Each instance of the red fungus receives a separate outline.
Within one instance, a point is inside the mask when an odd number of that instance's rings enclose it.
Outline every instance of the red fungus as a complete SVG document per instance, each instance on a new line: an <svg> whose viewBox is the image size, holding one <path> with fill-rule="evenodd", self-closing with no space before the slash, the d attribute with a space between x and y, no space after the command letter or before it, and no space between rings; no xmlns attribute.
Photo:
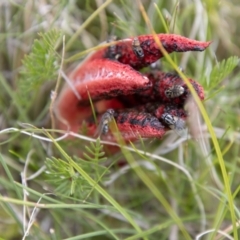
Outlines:
<svg viewBox="0 0 240 240"><path fill-rule="evenodd" d="M113 109L112 116L115 120L121 133L125 139L135 139L140 137L155 138L161 138L169 129L173 129L174 124L179 118L183 123L188 115L183 108L186 101L190 95L189 90L184 82L177 74L169 73L164 73L156 70L146 74L142 74L138 70L156 61L163 56L154 40L153 35L144 35L132 38L120 40L112 46L103 48L92 54L72 72L69 76L72 85L79 96L78 97L67 83L59 95L56 105L56 111L58 119L58 126L63 129L67 129L67 124L71 131L78 132L82 128L83 121L87 127L89 136L93 136L98 128L93 120L89 97L90 96L95 108L99 121L106 125L101 126L103 137L112 138L112 135L108 131L109 116L106 121L100 120L109 115L104 114L109 109ZM159 39L167 52L203 51L209 46L210 42L202 42L186 38L178 35L170 34L157 34ZM193 80L189 79L201 100L205 99L203 88L200 84Z"/></svg>

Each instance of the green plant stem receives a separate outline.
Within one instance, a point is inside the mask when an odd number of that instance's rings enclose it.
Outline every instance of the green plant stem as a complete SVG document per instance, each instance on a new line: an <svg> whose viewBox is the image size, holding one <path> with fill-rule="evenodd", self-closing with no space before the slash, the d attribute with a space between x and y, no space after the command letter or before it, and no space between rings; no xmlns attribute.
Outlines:
<svg viewBox="0 0 240 240"><path fill-rule="evenodd" d="M82 32L92 21L94 18L98 16L98 14L112 2L112 0L107 0L104 4L100 5L102 6L98 8L92 15L88 17L86 21L82 24L76 32L70 39L67 43L66 46L66 50L70 50L68 49L70 48L72 44Z"/></svg>
<svg viewBox="0 0 240 240"><path fill-rule="evenodd" d="M79 166L76 162L72 160L72 158L68 156L66 152L62 149L58 143L54 141L54 140L50 134L46 132L46 134L53 142L57 148L65 158L78 173L93 187L110 203L121 213L136 230L139 233L143 232L142 231L132 218L120 205L100 186Z"/></svg>
<svg viewBox="0 0 240 240"><path fill-rule="evenodd" d="M179 69L178 67L163 47L154 30L150 22L143 6L139 1L140 10L141 10L144 18L154 37L156 43L158 44L159 48L167 60L173 67L179 75L184 81L189 89L201 113L210 133L216 153L217 154L222 174L224 181L225 190L228 198L228 203L230 211L234 232L234 238L238 240L238 234L236 224L236 218L233 205L233 199L230 187L230 184L227 172L221 150L215 133L210 120L206 111L195 90L186 77Z"/></svg>

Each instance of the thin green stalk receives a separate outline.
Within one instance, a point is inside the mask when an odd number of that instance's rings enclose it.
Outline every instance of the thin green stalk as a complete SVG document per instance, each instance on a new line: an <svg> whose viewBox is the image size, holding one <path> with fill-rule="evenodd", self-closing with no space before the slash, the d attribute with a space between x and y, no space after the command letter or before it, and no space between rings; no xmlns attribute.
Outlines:
<svg viewBox="0 0 240 240"><path fill-rule="evenodd" d="M112 0L107 0L104 4L100 5L102 6L100 7L89 17L87 19L79 28L76 32L71 38L66 45L66 52L70 48L72 44L82 32L93 20L94 18L98 16L98 14L112 2Z"/></svg>
<svg viewBox="0 0 240 240"><path fill-rule="evenodd" d="M82 204L68 204L62 203L62 202L55 199L49 197L48 195L40 193L31 189L31 188L24 186L16 182L16 186L24 189L30 193L31 193L47 201L55 203L56 204L44 204L46 205L41 208L48 209L57 209L61 208L66 209L71 209L71 208L75 209L83 214L88 218L95 222L103 228L111 235L116 239L118 239L118 237L113 233L111 229L110 229L100 220L87 211L82 211L82 209L97 209L95 210L104 209L115 210L114 208L110 206L94 204L83 201L86 203ZM27 204L33 204L33 207L36 207L36 203L28 202L27 203ZM22 204L20 203L21 205L27 202L23 201ZM132 230L132 231L136 232L133 230Z"/></svg>
<svg viewBox="0 0 240 240"><path fill-rule="evenodd" d="M152 181L147 175L142 168L138 167L139 168L133 167L138 176L147 187L163 206L164 208L174 221L175 221L179 228L182 232L185 238L191 240L191 238L187 231L186 230L181 220L172 208L171 206L163 195ZM131 154L123 148L122 147L122 151L126 159L127 159L131 166L132 166L137 163L136 162Z"/></svg>
<svg viewBox="0 0 240 240"><path fill-rule="evenodd" d="M101 44L97 46L90 48L89 48L74 55L73 55L70 57L64 60L64 63L67 63L75 61L90 53L101 49L104 48L108 47L117 43L119 42L117 41L110 41L112 42L108 43Z"/></svg>
<svg viewBox="0 0 240 240"><path fill-rule="evenodd" d="M119 213L121 213L136 230L139 233L143 232L142 231L140 227L136 224L132 217L128 214L126 210L121 207L120 204L115 201L109 194L90 177L76 162L72 160L72 158L68 156L66 152L62 149L58 143L54 141L54 140L50 134L46 132L46 134L53 142L57 148L60 152L71 165L89 184L93 187L110 203L117 209Z"/></svg>
<svg viewBox="0 0 240 240"><path fill-rule="evenodd" d="M163 16L156 3L153 3L155 8L156 9L161 21L163 26L166 33L169 33L169 29Z"/></svg>
<svg viewBox="0 0 240 240"><path fill-rule="evenodd" d="M13 177L6 163L1 154L0 155L0 162L2 165L9 179L9 180L13 187L18 198L20 199L22 198L22 194L21 193L16 186L15 186Z"/></svg>
<svg viewBox="0 0 240 240"><path fill-rule="evenodd" d="M26 113L22 107L20 106L18 98L16 92L13 91L7 83L7 82L2 75L1 73L0 76L0 85L1 83L3 87L11 98L19 113L22 118L23 121L28 122L29 122L29 120Z"/></svg>
<svg viewBox="0 0 240 240"><path fill-rule="evenodd" d="M125 158L132 167L139 177L152 193L164 207L167 212L172 218L176 223L186 239L191 240L190 236L186 230L181 220L178 216L174 211L168 202L164 197L163 195L152 181L145 173L140 167L133 167L134 166L136 165L136 162L132 155L130 151L126 151L128 150L124 147L126 145L124 140L119 132L117 125L115 121L113 121L113 128L111 132L116 133L115 137L118 143L121 147L122 152ZM137 153L137 148L136 151Z"/></svg>
<svg viewBox="0 0 240 240"><path fill-rule="evenodd" d="M163 47L156 34L151 24L145 11L145 10L140 2L139 1L139 5L146 23L151 31L153 35L155 40L164 56L167 60L173 67L179 75L184 81L189 89L193 97L193 98L197 104L210 133L213 144L217 154L222 174L224 181L225 190L228 198L228 201L231 217L232 222L234 230L234 238L238 240L238 235L237 228L235 224L236 222L236 218L234 210L232 192L231 194L230 184L227 172L222 154L217 138L210 120L206 111L195 90L186 77L179 69L178 67Z"/></svg>

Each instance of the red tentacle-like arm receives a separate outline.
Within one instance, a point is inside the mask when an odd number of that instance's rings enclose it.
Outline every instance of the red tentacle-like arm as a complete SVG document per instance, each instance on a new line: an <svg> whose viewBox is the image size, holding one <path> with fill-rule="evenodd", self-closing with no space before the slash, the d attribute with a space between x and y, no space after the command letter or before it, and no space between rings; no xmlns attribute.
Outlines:
<svg viewBox="0 0 240 240"><path fill-rule="evenodd" d="M187 115L183 110L183 106L190 93L182 79L176 74L163 73L158 71L144 75L136 70L138 70L156 61L163 56L154 40L153 35L144 35L133 38L120 40L112 46L103 48L88 57L69 74L69 78L72 86L65 85L58 98L55 107L58 120L58 126L63 129L71 128L69 129L76 132L82 127L83 123L89 128L88 134L93 136L97 128L96 124L91 121L92 115L92 110L90 104L89 95L94 104L95 110L100 119L108 109L114 109L114 117L119 128L125 139L143 137L162 137L170 127L166 123L165 118L169 123L171 119L181 118L185 119ZM209 46L210 42L202 42L186 38L178 35L170 34L158 34L157 36L168 53L190 51L202 51ZM201 99L205 98L201 85L190 79L190 81ZM154 110L148 106L150 101L152 106L158 105L161 106ZM168 110L170 104L178 109L176 111ZM103 131L107 132L108 127L105 123ZM177 116L179 111L184 112L181 116Z"/></svg>
<svg viewBox="0 0 240 240"><path fill-rule="evenodd" d="M104 99L108 99L116 97L120 95L128 95L142 91L148 89L152 86L152 82L145 76L128 65L122 64L118 62L107 59L95 59L88 64L84 64L84 66L77 68L70 76L74 84L76 89L81 97L81 102L89 101L88 91L93 101Z"/></svg>
<svg viewBox="0 0 240 240"><path fill-rule="evenodd" d="M79 127L84 119L85 119L92 115L92 110L90 106L89 96L93 102L103 100L112 99L118 96L124 96L143 91L152 87L152 82L145 76L128 66L115 61L111 61L107 59L96 59L91 61L91 64L84 64L84 66L79 65L69 76L73 88L78 93L78 97L69 85L66 84L57 101L56 108L56 112L59 119L67 121L71 130L78 131ZM110 100L112 101L103 102L100 107L100 112L105 111L109 108L115 108L118 104L120 108L122 105L115 100ZM61 128L64 126L60 123Z"/></svg>
<svg viewBox="0 0 240 240"><path fill-rule="evenodd" d="M89 57L86 61L86 63L91 61L97 58L109 58L131 66L136 69L140 69L147 66L152 63L163 57L163 54L159 48L158 44L154 41L153 35L142 35L137 37L139 41L140 46L143 51L143 57L139 57L134 51L133 42L135 38L131 38L120 40L109 48L104 48L96 52ZM157 34L157 36L160 41L162 45L169 54L173 52L201 51L203 51L209 46L211 42L203 42L195 40L190 39L179 35L173 34Z"/></svg>

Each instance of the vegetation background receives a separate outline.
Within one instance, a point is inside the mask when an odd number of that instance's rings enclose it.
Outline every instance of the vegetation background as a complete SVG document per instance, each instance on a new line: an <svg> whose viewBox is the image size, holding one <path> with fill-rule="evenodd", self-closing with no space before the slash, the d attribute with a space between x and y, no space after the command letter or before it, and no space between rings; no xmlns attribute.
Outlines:
<svg viewBox="0 0 240 240"><path fill-rule="evenodd" d="M153 239L239 239L240 199L240 135L239 131L240 111L240 79L239 62L240 48L239 44L240 34L239 18L240 14L240 0L171 0L167 1L157 0L128 1L124 0L74 0L68 1L44 0L21 0L15 1L1 0L0 5L0 176L0 239ZM66 72L86 56L86 51L114 35L120 38L152 33L144 18L141 3L156 33L169 32L204 41L212 41L211 47L202 53L171 54L175 64L185 69L185 74L197 80L205 87L206 97L202 114L194 113L195 119L192 128L198 128L201 134L194 138L181 138L174 132L169 134L161 140L151 140L141 141L129 147L124 146L120 152L107 158L99 141L91 143L80 135L72 139L57 142L52 139L59 136L57 130L51 128L49 112L52 108L53 91L56 90L59 68ZM163 69L167 71L174 71L173 66L164 59L160 61Z"/></svg>

